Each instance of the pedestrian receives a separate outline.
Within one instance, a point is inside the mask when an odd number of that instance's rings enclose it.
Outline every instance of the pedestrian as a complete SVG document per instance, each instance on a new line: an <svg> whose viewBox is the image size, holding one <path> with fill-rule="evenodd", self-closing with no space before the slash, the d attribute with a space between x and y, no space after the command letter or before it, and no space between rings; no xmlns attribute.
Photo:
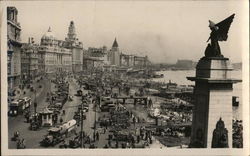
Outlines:
<svg viewBox="0 0 250 156"><path fill-rule="evenodd" d="M149 143L152 144L153 142L152 143L152 138L150 136L149 141Z"/></svg>
<svg viewBox="0 0 250 156"><path fill-rule="evenodd" d="M141 142L140 141L140 137L141 136L137 135L137 143Z"/></svg>
<svg viewBox="0 0 250 156"><path fill-rule="evenodd" d="M88 134L86 143L90 144L91 143L90 136Z"/></svg>
<svg viewBox="0 0 250 156"><path fill-rule="evenodd" d="M98 142L99 140L99 134L100 133L96 132L96 138Z"/></svg>
<svg viewBox="0 0 250 156"><path fill-rule="evenodd" d="M111 141L109 138L108 143L109 147L111 147L112 146Z"/></svg>
<svg viewBox="0 0 250 156"><path fill-rule="evenodd" d="M135 127L136 122L136 118L134 116L133 120L134 126Z"/></svg>
<svg viewBox="0 0 250 156"><path fill-rule="evenodd" d="M17 149L20 149L20 145L21 143L20 139L17 139L16 146Z"/></svg>
<svg viewBox="0 0 250 156"><path fill-rule="evenodd" d="M145 136L145 140L148 140L148 131L146 131Z"/></svg>
<svg viewBox="0 0 250 156"><path fill-rule="evenodd" d="M128 142L126 142L126 148L130 148L130 143Z"/></svg>
<svg viewBox="0 0 250 156"><path fill-rule="evenodd" d="M61 125L63 121L62 117L61 116L60 121Z"/></svg>
<svg viewBox="0 0 250 156"><path fill-rule="evenodd" d="M96 133L94 131L93 135L93 139L95 142L96 138Z"/></svg>
<svg viewBox="0 0 250 156"><path fill-rule="evenodd" d="M14 138L13 136L14 140L13 138L14 141L18 140L19 136L20 135L18 131L17 130L14 134Z"/></svg>
<svg viewBox="0 0 250 156"><path fill-rule="evenodd" d="M116 148L119 148L119 144L117 139L116 142Z"/></svg>
<svg viewBox="0 0 250 156"><path fill-rule="evenodd" d="M25 139L22 139L22 144L23 148L26 148L26 143Z"/></svg>
<svg viewBox="0 0 250 156"><path fill-rule="evenodd" d="M26 112L25 116L27 124L28 122L29 124L29 115L30 117L29 112Z"/></svg>
<svg viewBox="0 0 250 156"><path fill-rule="evenodd" d="M109 148L107 144L105 144L104 148Z"/></svg>

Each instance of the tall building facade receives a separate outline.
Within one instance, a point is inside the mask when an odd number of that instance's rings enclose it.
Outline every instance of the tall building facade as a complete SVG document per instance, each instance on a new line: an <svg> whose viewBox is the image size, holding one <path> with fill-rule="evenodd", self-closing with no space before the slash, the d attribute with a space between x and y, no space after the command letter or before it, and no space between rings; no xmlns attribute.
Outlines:
<svg viewBox="0 0 250 156"><path fill-rule="evenodd" d="M29 38L29 42L28 43L24 43L22 44L21 53L21 73L22 81L24 84L29 82L38 76L38 52L39 46L38 44L34 44L33 38Z"/></svg>
<svg viewBox="0 0 250 156"><path fill-rule="evenodd" d="M19 86L21 77L21 45L22 47L20 35L21 33L21 27L17 20L18 10L14 7L7 7L7 42L8 46L7 53L7 65L8 85L8 91L11 92L17 88Z"/></svg>
<svg viewBox="0 0 250 156"><path fill-rule="evenodd" d="M110 63L110 65L120 66L120 53L118 44L116 38L115 39L112 46L111 50L109 52L108 56L108 60Z"/></svg>
<svg viewBox="0 0 250 156"><path fill-rule="evenodd" d="M146 56L142 57L144 56L134 56L134 66L143 68L146 67L147 67L148 63L148 57Z"/></svg>
<svg viewBox="0 0 250 156"><path fill-rule="evenodd" d="M78 72L82 71L83 67L83 47L82 42L79 42L77 37L76 36L76 31L75 26L73 21L71 21L69 26L68 31L67 38L65 40L65 47L71 50L72 54L72 70L74 73L78 73Z"/></svg>
<svg viewBox="0 0 250 156"><path fill-rule="evenodd" d="M130 55L122 54L121 52L120 57L120 66L131 67L138 67L143 68L147 67L147 66L149 63L148 57L146 56L140 56Z"/></svg>
<svg viewBox="0 0 250 156"><path fill-rule="evenodd" d="M108 47L104 46L99 48L90 47L88 48L87 53L87 57L85 57L86 64L87 69L93 68L93 67L97 68L101 68L105 65L109 65L108 59L107 56L107 48Z"/></svg>
<svg viewBox="0 0 250 156"><path fill-rule="evenodd" d="M41 70L41 74L51 74L57 72L63 72L61 71L71 72L72 70L72 53L70 49L65 48L66 44L66 42L61 40L57 40L52 32L50 28L49 28L47 32L45 33L41 39L40 48L39 46L38 55L39 60L38 63L39 69Z"/></svg>

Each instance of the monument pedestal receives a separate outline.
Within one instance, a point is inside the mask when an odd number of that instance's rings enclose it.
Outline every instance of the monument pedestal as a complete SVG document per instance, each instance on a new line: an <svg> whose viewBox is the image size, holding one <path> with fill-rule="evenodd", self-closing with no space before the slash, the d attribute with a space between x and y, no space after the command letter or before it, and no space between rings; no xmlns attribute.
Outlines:
<svg viewBox="0 0 250 156"><path fill-rule="evenodd" d="M231 79L231 72L233 69L230 62L228 58L220 57L202 57L199 61L196 67L196 77L187 77L188 80L195 81L194 95L195 99L195 107L193 111L193 116L191 136L190 145L191 148L215 148L232 147L232 99L233 83L241 82L241 80Z"/></svg>

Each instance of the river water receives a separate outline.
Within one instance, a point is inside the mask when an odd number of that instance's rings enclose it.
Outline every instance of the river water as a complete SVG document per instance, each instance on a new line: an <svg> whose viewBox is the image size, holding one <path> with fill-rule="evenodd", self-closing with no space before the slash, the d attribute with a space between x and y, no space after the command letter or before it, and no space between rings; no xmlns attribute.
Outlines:
<svg viewBox="0 0 250 156"><path fill-rule="evenodd" d="M162 78L152 79L153 81L160 82L169 82L171 79L171 82L176 83L179 85L194 85L194 82L187 80L186 76L187 77L191 76L195 76L195 70L188 70L174 71L168 70L170 71L160 71L156 73L159 74L164 74L164 77ZM233 118L241 120L242 118L242 83L238 83L233 85L233 96L238 96L239 98L239 107L233 107ZM238 71L232 71L232 78L241 79L242 79L242 71L240 70L236 70Z"/></svg>

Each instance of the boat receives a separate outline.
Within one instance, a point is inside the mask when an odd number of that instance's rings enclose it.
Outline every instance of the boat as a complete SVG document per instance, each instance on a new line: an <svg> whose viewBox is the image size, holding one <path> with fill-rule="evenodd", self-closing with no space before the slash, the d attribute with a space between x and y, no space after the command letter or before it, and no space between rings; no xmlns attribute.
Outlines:
<svg viewBox="0 0 250 156"><path fill-rule="evenodd" d="M164 76L164 74L155 74L151 77L156 78L163 78Z"/></svg>

